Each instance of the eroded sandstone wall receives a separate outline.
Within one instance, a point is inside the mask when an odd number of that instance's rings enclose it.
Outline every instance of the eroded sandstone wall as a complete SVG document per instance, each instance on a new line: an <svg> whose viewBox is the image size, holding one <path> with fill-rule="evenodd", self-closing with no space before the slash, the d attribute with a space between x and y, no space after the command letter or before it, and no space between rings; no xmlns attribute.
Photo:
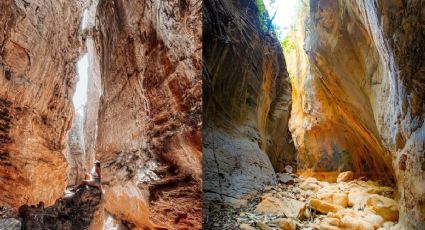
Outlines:
<svg viewBox="0 0 425 230"><path fill-rule="evenodd" d="M44 0L24 1L2 0L0 4L0 142L0 206L8 206L16 208L23 204L33 204L43 201L46 206L51 204L62 195L66 185L67 167L65 156L65 144L73 116L72 96L74 90L76 71L76 61L79 56L82 46L79 34L81 15L84 6L82 0L70 1L50 1Z"/></svg>
<svg viewBox="0 0 425 230"><path fill-rule="evenodd" d="M285 165L294 163L295 157L293 144L291 143L287 125L291 102L290 96L291 92L283 56L279 43L269 25L264 19L269 16L260 13L256 5L257 1L249 0L227 1L223 0L204 0L204 48L204 71L203 75L204 93L204 107L203 152L204 174L204 199L207 203L212 200L239 205L248 194L276 181L274 167L280 171Z"/></svg>
<svg viewBox="0 0 425 230"><path fill-rule="evenodd" d="M106 211L115 218L140 228L197 229L201 228L201 183L202 177L201 158L201 131L202 87L201 78L202 26L202 1L196 0L167 1L103 0L98 4L96 25L95 46L99 60L102 90L99 108L96 153L102 164L102 180L106 189L104 199Z"/></svg>
<svg viewBox="0 0 425 230"><path fill-rule="evenodd" d="M353 170L360 174L377 175L381 178L395 178L397 182L401 207L400 222L406 229L414 229L424 225L425 219L424 199L425 195L424 116L425 69L424 58L425 36L423 27L425 14L423 1L361 1L341 1L319 0L310 2L306 12L305 29L302 24L299 28L307 33L299 32L294 35L295 47L288 59L293 86L293 104L290 125L290 129L296 145L300 152L298 161L300 171L316 174L346 170Z"/></svg>

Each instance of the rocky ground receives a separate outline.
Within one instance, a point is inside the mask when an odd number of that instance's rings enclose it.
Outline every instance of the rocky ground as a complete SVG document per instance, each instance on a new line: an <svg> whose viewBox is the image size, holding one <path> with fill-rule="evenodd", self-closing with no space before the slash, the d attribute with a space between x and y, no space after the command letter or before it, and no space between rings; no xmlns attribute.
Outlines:
<svg viewBox="0 0 425 230"><path fill-rule="evenodd" d="M262 230L281 229L287 230L304 229L334 230L343 229L363 230L384 229L403 229L397 225L398 217L398 204L394 199L394 191L393 186L389 186L379 182L370 180L364 177L353 180L351 171L340 174L336 183L323 182L312 178L298 177L294 174L284 173L278 174L279 184L267 187L248 202L245 207L238 209L217 206L209 210L211 217L204 222L206 229L232 229L253 230L258 229Z"/></svg>
<svg viewBox="0 0 425 230"><path fill-rule="evenodd" d="M19 213L10 209L0 207L0 229L15 230L25 229L37 230L48 229L79 230L88 229L93 221L95 215L100 207L102 192L96 188L83 188L74 193L67 192L63 198L57 200L57 201L53 206L45 207L41 201L37 206L33 205L30 206L24 205L19 208Z"/></svg>

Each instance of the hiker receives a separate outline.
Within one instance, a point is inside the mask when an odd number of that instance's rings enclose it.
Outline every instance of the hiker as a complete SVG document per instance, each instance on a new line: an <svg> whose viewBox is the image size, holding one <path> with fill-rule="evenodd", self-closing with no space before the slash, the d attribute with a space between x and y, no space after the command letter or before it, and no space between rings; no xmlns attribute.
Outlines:
<svg viewBox="0 0 425 230"><path fill-rule="evenodd" d="M73 188L72 191L74 191L78 190L78 189L86 186L86 185L99 188L101 187L101 182L100 184L101 178L101 174L100 161L96 160L94 163L94 166L89 174L86 173L85 178L78 186Z"/></svg>

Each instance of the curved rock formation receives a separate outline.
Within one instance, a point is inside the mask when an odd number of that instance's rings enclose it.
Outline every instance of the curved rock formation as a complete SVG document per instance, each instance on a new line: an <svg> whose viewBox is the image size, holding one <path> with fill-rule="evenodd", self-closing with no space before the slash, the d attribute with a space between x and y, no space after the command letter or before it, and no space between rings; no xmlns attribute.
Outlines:
<svg viewBox="0 0 425 230"><path fill-rule="evenodd" d="M267 12L259 12L259 8L254 0L227 1L223 0L204 0L204 71L203 75L204 93L204 124L203 151L204 173L204 200L213 200L240 205L241 199L251 192L260 189L265 185L275 183L276 179L273 166L279 171L287 164L293 164L295 159L294 148L291 142L287 126L290 107L290 88L284 60L280 46L267 21Z"/></svg>
<svg viewBox="0 0 425 230"><path fill-rule="evenodd" d="M300 154L298 161L300 170L306 173L336 172L344 170L353 170L359 174L370 174L397 180L401 206L400 223L408 229L414 229L425 224L425 189L424 122L425 108L424 104L425 70L424 53L425 36L423 27L425 14L423 1L380 1L342 1L316 0L305 10L306 22L306 29L301 26L295 36L295 47L288 57L289 67L293 84L293 104L290 125L290 129Z"/></svg>
<svg viewBox="0 0 425 230"><path fill-rule="evenodd" d="M201 125L202 93L201 72L201 13L202 1L196 0L166 1L129 1L119 0L115 1L101 0L98 5L95 41L95 45L99 59L102 89L99 110L97 143L96 147L97 157L102 163L102 180L105 185L105 210L116 218L130 223L139 228L201 229Z"/></svg>
<svg viewBox="0 0 425 230"><path fill-rule="evenodd" d="M84 6L82 0L70 1L49 1L45 0L23 1L3 0L0 4L0 120L0 206L7 206L16 208L23 204L34 204L41 201L49 205L62 195L66 185L67 167L65 156L65 143L73 116L72 95L74 90L76 71L76 61L80 54L82 47L79 34L81 14Z"/></svg>

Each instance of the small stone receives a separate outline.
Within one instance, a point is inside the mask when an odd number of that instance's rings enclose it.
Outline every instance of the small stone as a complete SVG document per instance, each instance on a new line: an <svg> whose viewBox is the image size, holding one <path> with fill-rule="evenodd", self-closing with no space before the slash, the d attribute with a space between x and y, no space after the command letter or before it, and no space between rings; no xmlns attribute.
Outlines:
<svg viewBox="0 0 425 230"><path fill-rule="evenodd" d="M338 212L341 208L341 207L318 199L311 199L309 203L309 205L311 208L316 210L322 213L326 214L330 212Z"/></svg>
<svg viewBox="0 0 425 230"><path fill-rule="evenodd" d="M352 180L354 176L354 173L351 171L345 171L347 172L343 172L339 174L337 178L337 182L346 182Z"/></svg>
<svg viewBox="0 0 425 230"><path fill-rule="evenodd" d="M295 230L296 228L296 222L294 220L287 218L279 218L272 222L278 226L276 227L278 227L283 230Z"/></svg>
<svg viewBox="0 0 425 230"><path fill-rule="evenodd" d="M284 171L287 173L293 173L293 167L289 165L287 165L284 167Z"/></svg>
<svg viewBox="0 0 425 230"><path fill-rule="evenodd" d="M279 182L286 184L294 184L294 179L290 174L286 173L278 173L277 176L277 180L278 178Z"/></svg>
<svg viewBox="0 0 425 230"><path fill-rule="evenodd" d="M257 227L261 229L262 230L271 230L273 229L264 223L260 221L259 221L257 222L256 223Z"/></svg>
<svg viewBox="0 0 425 230"><path fill-rule="evenodd" d="M392 199L382 196L374 194L370 195L367 201L367 205L370 209L374 210L377 214L381 216L386 220L393 221L397 221L399 216L399 212L397 202Z"/></svg>
<svg viewBox="0 0 425 230"><path fill-rule="evenodd" d="M251 226L251 225L243 223L244 224L240 224L239 226L240 230L256 230L256 228Z"/></svg>
<svg viewBox="0 0 425 230"><path fill-rule="evenodd" d="M304 190L318 191L320 188L320 186L316 184L318 183L307 181L300 183L299 187Z"/></svg>

